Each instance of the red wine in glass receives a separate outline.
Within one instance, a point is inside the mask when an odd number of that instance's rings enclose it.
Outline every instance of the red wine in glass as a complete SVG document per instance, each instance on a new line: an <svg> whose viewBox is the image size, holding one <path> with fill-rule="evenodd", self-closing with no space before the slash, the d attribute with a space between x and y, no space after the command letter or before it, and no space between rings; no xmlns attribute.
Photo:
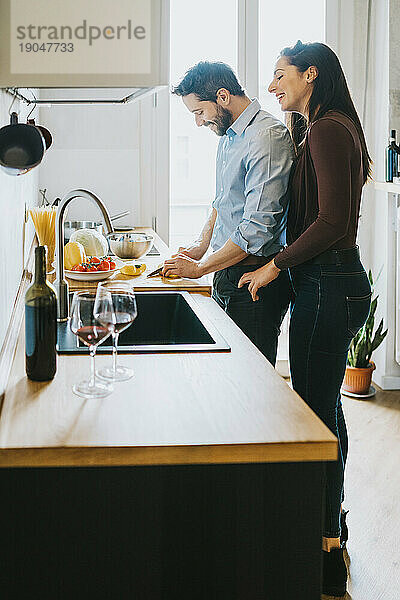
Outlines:
<svg viewBox="0 0 400 600"><path fill-rule="evenodd" d="M112 366L103 368L97 373L101 379L115 381L124 381L130 379L133 375L133 369L117 364L117 354L118 338L120 333L131 325L137 315L137 310L136 301L133 289L131 285L125 282L119 281L109 282L99 283L97 289L97 296L99 303L103 297L111 296L114 311L112 315L99 315L98 320L105 326L109 325L113 327L112 335L113 339L113 357ZM112 316L112 322L108 323Z"/></svg>
<svg viewBox="0 0 400 600"><path fill-rule="evenodd" d="M106 294L97 302L96 294L84 291L80 292L75 292L72 303L70 325L71 331L88 347L91 358L91 370L90 379L81 382L73 386L74 393L84 398L103 398L109 395L112 391L112 386L97 379L95 369L95 355L98 344L105 340L114 330L114 324L115 320L111 294ZM99 319L104 316L104 321Z"/></svg>
<svg viewBox="0 0 400 600"><path fill-rule="evenodd" d="M114 326L116 332L120 333L129 327L130 325L133 321L135 317L131 313L119 311L115 311L115 322Z"/></svg>
<svg viewBox="0 0 400 600"><path fill-rule="evenodd" d="M88 346L97 346L105 338L110 335L110 330L108 327L92 325L93 326L84 326L77 329L76 334L83 343Z"/></svg>

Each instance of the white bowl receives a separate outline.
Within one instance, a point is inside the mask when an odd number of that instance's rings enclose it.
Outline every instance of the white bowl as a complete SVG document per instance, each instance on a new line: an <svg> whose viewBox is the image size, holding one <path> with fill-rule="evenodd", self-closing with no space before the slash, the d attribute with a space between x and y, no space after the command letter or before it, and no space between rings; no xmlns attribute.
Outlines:
<svg viewBox="0 0 400 600"><path fill-rule="evenodd" d="M111 270L105 271L98 271L86 272L65 270L65 276L72 280L83 281L100 281L104 280L108 278L119 270L119 267Z"/></svg>

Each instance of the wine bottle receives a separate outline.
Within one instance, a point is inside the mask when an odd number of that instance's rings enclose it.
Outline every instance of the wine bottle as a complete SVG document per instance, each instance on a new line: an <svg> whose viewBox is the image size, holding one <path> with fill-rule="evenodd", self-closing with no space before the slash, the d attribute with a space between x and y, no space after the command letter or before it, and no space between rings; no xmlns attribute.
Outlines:
<svg viewBox="0 0 400 600"><path fill-rule="evenodd" d="M27 291L25 297L25 340L26 362L26 373L29 379L37 381L45 381L53 379L56 372L57 312L56 295L52 286L46 282L46 246L35 247L35 276L34 281Z"/></svg>
<svg viewBox="0 0 400 600"><path fill-rule="evenodd" d="M389 140L389 144L386 148L386 182L393 182L393 178L398 176L398 163L400 151L400 147L396 143L396 131L391 129L391 134Z"/></svg>

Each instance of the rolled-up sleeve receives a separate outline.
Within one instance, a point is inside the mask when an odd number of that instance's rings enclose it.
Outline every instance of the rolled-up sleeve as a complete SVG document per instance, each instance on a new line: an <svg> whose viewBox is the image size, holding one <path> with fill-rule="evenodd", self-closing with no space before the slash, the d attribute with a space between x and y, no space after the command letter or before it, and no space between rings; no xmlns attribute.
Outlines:
<svg viewBox="0 0 400 600"><path fill-rule="evenodd" d="M245 164L245 203L243 217L230 239L247 253L252 254L262 254L263 246L280 237L286 225L288 202L288 187L290 171L293 161L293 151L289 133L282 125L282 128L270 128L260 132L251 140Z"/></svg>

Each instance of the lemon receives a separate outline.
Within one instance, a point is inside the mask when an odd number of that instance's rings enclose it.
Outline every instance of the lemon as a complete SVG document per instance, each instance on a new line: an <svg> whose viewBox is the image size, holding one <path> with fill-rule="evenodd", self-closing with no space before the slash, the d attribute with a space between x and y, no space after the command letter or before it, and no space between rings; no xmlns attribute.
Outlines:
<svg viewBox="0 0 400 600"><path fill-rule="evenodd" d="M78 242L68 242L64 248L64 266L66 270L71 270L73 266L86 262L86 254L83 246Z"/></svg>
<svg viewBox="0 0 400 600"><path fill-rule="evenodd" d="M128 276L138 276L144 272L146 268L146 266L143 262L143 264L127 264L123 266L120 270L121 273Z"/></svg>

